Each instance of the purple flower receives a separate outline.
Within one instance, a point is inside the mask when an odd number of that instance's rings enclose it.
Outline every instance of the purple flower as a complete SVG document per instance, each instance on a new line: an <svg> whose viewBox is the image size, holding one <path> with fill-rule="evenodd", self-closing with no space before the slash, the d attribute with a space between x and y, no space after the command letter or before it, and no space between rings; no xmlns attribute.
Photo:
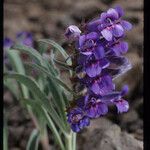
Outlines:
<svg viewBox="0 0 150 150"><path fill-rule="evenodd" d="M13 41L9 38L5 38L3 42L4 51L6 48L10 48L13 44Z"/></svg>
<svg viewBox="0 0 150 150"><path fill-rule="evenodd" d="M110 8L107 12L103 12L100 17L96 20L90 22L86 25L87 31L94 32L96 31L97 32L99 31L104 38L108 41L112 41L115 38L120 37L124 35L124 31L127 30L127 31L131 29L132 27L131 23L130 23L127 21L121 19L121 17L122 17L124 13L121 7L117 6L116 8Z"/></svg>
<svg viewBox="0 0 150 150"><path fill-rule="evenodd" d="M100 98L97 96L92 95L88 95L87 97L88 101L87 99L84 107L84 110L86 113L88 117L93 118L97 118L106 114L107 114L108 110L108 108L106 104L102 102Z"/></svg>
<svg viewBox="0 0 150 150"><path fill-rule="evenodd" d="M73 41L77 39L80 35L81 33L80 29L76 26L74 25L70 25L66 30L65 35L68 39Z"/></svg>
<svg viewBox="0 0 150 150"><path fill-rule="evenodd" d="M124 73L131 68L131 64L126 57L122 56L128 51L128 43L122 40L125 36L125 31L131 30L132 26L129 22L124 20L121 18L124 14L123 10L119 5L114 8L110 8L107 12L103 12L100 17L89 22L83 27L84 29L83 34L80 35L78 28L72 29L68 28L66 34L68 38L72 35L75 42L75 47L77 51L77 57L74 58L76 78L78 83L78 96L81 90L82 89L86 89L80 97L74 101L76 108L72 108L68 113L68 121L71 125L72 130L76 132L80 131L85 126L89 125L89 119L96 118L107 114L109 105L115 105L119 113L127 112L129 108L128 102L122 98L128 91L128 87L125 85L121 91L116 91L115 86L113 80ZM76 34L77 31L77 36L74 37Z"/></svg>
<svg viewBox="0 0 150 150"><path fill-rule="evenodd" d="M85 66L83 67L85 72L87 73L89 77L94 77L100 75L100 74L102 70L103 69L108 67L109 65L109 61L105 58L101 58L101 57L98 59L97 60L93 54L92 56L91 56L86 59L85 64L83 62L82 66L83 65Z"/></svg>
<svg viewBox="0 0 150 150"><path fill-rule="evenodd" d="M107 27L101 31L102 36L108 41L111 41L113 39L113 35L115 37L120 37L124 34L124 30L122 26L119 24L114 24L116 25L112 25L108 27Z"/></svg>
<svg viewBox="0 0 150 150"><path fill-rule="evenodd" d="M116 101L113 102L115 103L118 110L118 114L119 113L127 112L129 108L129 104L126 100L122 99L120 99Z"/></svg>
<svg viewBox="0 0 150 150"><path fill-rule="evenodd" d="M78 107L74 107L76 108L73 108L69 111L67 115L68 119L67 120L70 125L71 125L71 129L75 132L78 132L82 129L87 126L89 126L90 122L89 117L87 117L82 109Z"/></svg>
<svg viewBox="0 0 150 150"><path fill-rule="evenodd" d="M112 48L116 55L119 56L126 53L128 49L128 43L123 41L120 41L112 45Z"/></svg>
<svg viewBox="0 0 150 150"><path fill-rule="evenodd" d="M26 32L25 31L17 33L16 38L16 42L20 44L27 45L25 46L33 47L33 37L31 33L30 32Z"/></svg>
<svg viewBox="0 0 150 150"><path fill-rule="evenodd" d="M105 95L101 98L103 102L109 104L107 105L113 104L117 107L118 113L120 113L127 112L129 108L129 105L127 101L122 98L128 91L128 87L126 84L122 89L122 91L120 92L113 92L106 95Z"/></svg>
<svg viewBox="0 0 150 150"><path fill-rule="evenodd" d="M108 75L104 75L106 76L99 76L93 79L89 87L90 87L91 91L93 91L95 94L100 95L104 95L110 92L115 89L115 85L112 81L112 78Z"/></svg>
<svg viewBox="0 0 150 150"><path fill-rule="evenodd" d="M77 48L82 54L87 55L91 55L93 51L94 51L96 46L97 46L97 43L96 42L98 38L98 34L96 32L92 32L86 35L83 35L79 37L77 45Z"/></svg>

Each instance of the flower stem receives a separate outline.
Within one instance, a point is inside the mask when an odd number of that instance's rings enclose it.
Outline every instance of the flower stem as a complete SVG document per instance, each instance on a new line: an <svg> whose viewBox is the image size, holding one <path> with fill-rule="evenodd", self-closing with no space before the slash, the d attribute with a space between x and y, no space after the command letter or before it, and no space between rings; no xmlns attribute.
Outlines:
<svg viewBox="0 0 150 150"><path fill-rule="evenodd" d="M73 146L72 143L72 134L69 134L66 138L66 150L73 150L72 147Z"/></svg>
<svg viewBox="0 0 150 150"><path fill-rule="evenodd" d="M66 136L66 150L76 150L76 133L75 133L71 131L69 135Z"/></svg>
<svg viewBox="0 0 150 150"><path fill-rule="evenodd" d="M76 133L72 132L72 150L76 150Z"/></svg>

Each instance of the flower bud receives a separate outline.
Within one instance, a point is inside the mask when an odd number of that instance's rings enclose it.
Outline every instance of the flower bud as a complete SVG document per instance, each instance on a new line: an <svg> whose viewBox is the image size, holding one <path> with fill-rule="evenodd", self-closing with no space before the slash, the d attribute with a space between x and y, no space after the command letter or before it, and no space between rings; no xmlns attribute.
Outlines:
<svg viewBox="0 0 150 150"><path fill-rule="evenodd" d="M77 26L73 25L70 25L66 30L65 35L68 39L73 41L77 39L80 35L81 31L80 30Z"/></svg>

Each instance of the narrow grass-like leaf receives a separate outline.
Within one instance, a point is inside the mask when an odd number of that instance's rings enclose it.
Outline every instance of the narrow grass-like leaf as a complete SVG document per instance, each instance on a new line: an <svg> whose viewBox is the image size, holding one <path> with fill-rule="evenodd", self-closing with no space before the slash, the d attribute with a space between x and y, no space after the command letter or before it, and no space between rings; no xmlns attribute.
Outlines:
<svg viewBox="0 0 150 150"><path fill-rule="evenodd" d="M33 67L33 68L38 70L43 73L44 73L49 77L51 78L59 84L66 90L71 93L73 93L73 91L63 82L59 79L55 77L51 74L45 69L37 64L30 63L26 63L26 65Z"/></svg>
<svg viewBox="0 0 150 150"><path fill-rule="evenodd" d="M33 58L39 63L42 63L43 61L43 60L39 52L33 48L32 47L24 46L26 45L15 44L17 45L13 45L10 49L11 50L20 50L18 51L23 52L27 54Z"/></svg>
<svg viewBox="0 0 150 150"><path fill-rule="evenodd" d="M56 140L57 138L57 143L58 143L62 150L65 150L65 148L62 142L62 140L57 130L55 125L54 124L52 120L48 114L43 107L43 111L45 115L45 119L47 120L47 123L49 127L55 136Z"/></svg>
<svg viewBox="0 0 150 150"><path fill-rule="evenodd" d="M53 80L49 78L48 81L49 85L49 89L51 92L53 99L52 99L60 114L64 122L66 128L67 128L66 123L66 119L65 108L66 108L64 100L62 96L62 92L61 88L58 87Z"/></svg>
<svg viewBox="0 0 150 150"><path fill-rule="evenodd" d="M49 65L48 61L44 59L43 58L39 52L33 48L22 45L13 45L15 46L11 47L11 50L18 50L27 54L32 58L35 60L36 60L37 63L40 64L46 68L48 68L50 72L54 75L56 75L56 73L53 67Z"/></svg>
<svg viewBox="0 0 150 150"><path fill-rule="evenodd" d="M50 128L54 135L57 141L57 142L62 150L65 150L64 147L62 140L58 131L53 121L48 114L44 107L43 107L36 102L37 101L32 100L24 99L24 102L29 105L33 108L35 108L35 110L40 112L42 114L40 115L44 117L43 118L46 122L49 128Z"/></svg>
<svg viewBox="0 0 150 150"><path fill-rule="evenodd" d="M63 91L62 94L66 107L70 106L69 105L69 102L67 97L65 93Z"/></svg>
<svg viewBox="0 0 150 150"><path fill-rule="evenodd" d="M42 42L53 46L55 49L56 50L57 50L61 53L65 60L68 60L66 61L67 63L67 64L71 66L72 64L72 60L67 58L69 58L69 56L63 48L58 44L52 40L48 39L42 39L37 42ZM72 70L69 70L71 77L73 74Z"/></svg>
<svg viewBox="0 0 150 150"><path fill-rule="evenodd" d="M48 50L48 45L47 45L44 43L38 43L38 51L39 51L41 55Z"/></svg>
<svg viewBox="0 0 150 150"><path fill-rule="evenodd" d="M55 48L62 54L65 59L67 59L69 56L61 46L52 40L48 39L42 39L37 42L41 42L46 43L51 45ZM72 65L72 64L71 60L68 60L68 64L71 65Z"/></svg>
<svg viewBox="0 0 150 150"><path fill-rule="evenodd" d="M6 120L4 120L3 133L3 150L8 150L8 128L6 122Z"/></svg>
<svg viewBox="0 0 150 150"><path fill-rule="evenodd" d="M15 73L5 73L4 76L6 78L10 78L15 79L21 83L28 87L28 88L33 94L37 99L40 104L43 105L44 109L45 107L46 109L50 114L55 121L56 123L62 131L63 132L64 132L68 130L63 123L63 119L62 121L61 118L60 118L55 110L49 102L46 96L40 89L36 82L31 78L27 76Z"/></svg>
<svg viewBox="0 0 150 150"><path fill-rule="evenodd" d="M54 62L61 67L68 70L72 70L73 69L70 65L66 65L68 64L62 62L55 59L53 59Z"/></svg>
<svg viewBox="0 0 150 150"><path fill-rule="evenodd" d="M60 88L55 85L55 81L59 84L64 88L68 90L69 92L73 93L72 91L67 85L57 78L56 78L53 76L42 67L36 64L27 63L25 64L35 68L36 69L37 69L43 73L45 73L49 78L48 83L49 81L49 87L52 94L53 95L54 103L63 119L65 124L66 124L66 116L65 111L66 105L65 107L66 102L64 101L64 97L62 96L62 92Z"/></svg>
<svg viewBox="0 0 150 150"><path fill-rule="evenodd" d="M29 140L27 144L27 146L26 150L38 150L39 140L39 135L40 135L38 130L36 129L34 129L31 134Z"/></svg>
<svg viewBox="0 0 150 150"><path fill-rule="evenodd" d="M3 81L5 87L6 86L10 91L10 93L11 91L13 95L18 99L20 96L19 90L17 82L11 79L8 79Z"/></svg>
<svg viewBox="0 0 150 150"><path fill-rule="evenodd" d="M10 63L15 71L21 74L25 74L25 70L19 54L20 53L16 51L12 51L8 50L7 52L9 59ZM28 98L29 94L28 89L23 85L21 85L22 93L24 97Z"/></svg>

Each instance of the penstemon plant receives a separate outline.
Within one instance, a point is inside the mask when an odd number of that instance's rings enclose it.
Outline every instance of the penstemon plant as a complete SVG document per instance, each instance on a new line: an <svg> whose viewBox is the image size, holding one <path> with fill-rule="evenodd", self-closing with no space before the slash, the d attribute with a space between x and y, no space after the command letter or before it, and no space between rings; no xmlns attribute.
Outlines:
<svg viewBox="0 0 150 150"><path fill-rule="evenodd" d="M47 125L51 131L57 146L62 150L76 150L76 132L80 132L85 127L90 125L90 119L98 118L107 114L109 105L115 105L119 113L127 112L129 108L128 102L122 98L128 91L128 85L123 86L122 91L117 91L113 80L127 71L132 67L128 59L124 55L128 50L128 43L123 40L126 31L130 30L132 26L129 22L120 18L124 15L124 12L120 6L116 6L115 8L110 8L107 12L103 12L100 17L82 25L81 29L74 25L70 25L66 30L65 35L68 40L73 44L75 51L73 55L69 56L66 52L60 45L53 41L48 39L42 39L38 41L38 50L33 49L32 36L24 32L18 34L17 36L20 40L17 41L18 44L12 44L11 40L6 39L4 45L8 46L7 49L7 53L9 57L9 65L11 65L11 70L7 67L4 61L4 75L5 79L4 83L21 102L28 110L37 128L32 132L27 145L27 149L38 149L38 142L40 141L44 149L50 149L48 142L48 136ZM72 88L62 81L59 67L67 68L72 84ZM60 52L63 58L64 56L64 62L57 60L56 55ZM22 58L21 53L26 54L31 60L27 60ZM48 47L51 46L51 54L45 56L46 51L50 48ZM15 84L12 84L12 79L16 80ZM19 90L16 94L18 88Z"/></svg>

